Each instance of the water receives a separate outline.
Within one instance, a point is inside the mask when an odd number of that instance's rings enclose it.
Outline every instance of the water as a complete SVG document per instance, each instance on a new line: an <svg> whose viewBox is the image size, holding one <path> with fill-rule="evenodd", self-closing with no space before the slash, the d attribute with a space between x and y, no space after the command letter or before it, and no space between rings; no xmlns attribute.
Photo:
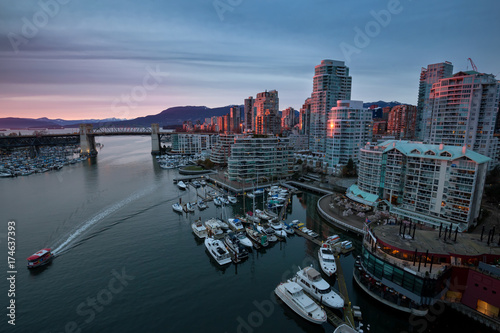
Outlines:
<svg viewBox="0 0 500 333"><path fill-rule="evenodd" d="M105 145L96 159L65 167L60 171L0 180L1 221L1 244L6 244L7 221L16 221L16 332L318 332L332 332L335 328L328 323L321 326L308 323L275 299L273 291L278 283L292 276L298 266L317 265L316 254L318 247L297 235L262 251L253 251L248 260L240 264L221 268L206 253L204 245L191 233L190 222L199 217L205 219L222 214L222 210L209 203L209 209L186 216L173 212L171 205L179 200L196 201L196 190L179 191L172 181L178 175L177 170L161 170L150 153L150 137L103 137L98 140ZM356 253L341 259L352 304L361 306L365 323L371 323L372 332L433 331L464 328L464 322L450 320L454 314L445 313L412 325L407 316L383 307L353 285L352 270ZM316 214L317 196L305 193L299 197L295 197L287 220L299 219L324 236L342 233L323 222ZM51 247L57 256L52 263L37 270L27 271L25 258L44 247ZM227 215L243 212L242 204L227 209ZM346 234L340 237L353 240L357 252L361 246L360 242ZM4 313L0 331L7 331L7 318ZM468 324L471 332L481 332L480 325ZM0 287L5 296L8 287L4 278ZM252 201L247 199L246 208L251 207ZM7 262L2 266L7 271Z"/></svg>

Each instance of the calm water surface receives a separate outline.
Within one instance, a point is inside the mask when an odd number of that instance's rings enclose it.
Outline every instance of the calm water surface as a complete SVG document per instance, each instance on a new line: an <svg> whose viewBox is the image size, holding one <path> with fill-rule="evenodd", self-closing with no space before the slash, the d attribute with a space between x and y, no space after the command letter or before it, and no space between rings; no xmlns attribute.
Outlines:
<svg viewBox="0 0 500 333"><path fill-rule="evenodd" d="M188 215L175 213L170 206L177 201L196 200L196 190L179 191L172 181L178 175L177 170L162 170L150 154L150 137L107 137L98 139L104 146L97 158L56 171L9 179L0 179L0 193L2 229L0 233L2 247L6 253L7 221L16 221L16 327L8 325L5 309L0 332L305 332L334 332L331 324L311 325L278 301L272 292L278 283L292 276L298 266L317 265L316 246L297 235L262 251L253 251L248 260L240 264L221 268L206 253L204 245L191 233L190 222L199 217L206 219L224 214L210 202L208 210ZM319 196L305 193L294 199L286 220L299 219L325 237L336 233L355 242L356 251L349 256L341 258L352 303L361 306L365 324L370 323L372 332L430 331L441 332L467 327L469 332L481 332L481 327L467 321L456 321L458 315L446 313L414 323L403 314L386 309L353 286L352 267L361 245L359 241L334 229L317 216L315 207ZM58 255L52 263L38 270L27 271L24 259L43 247L51 247ZM228 216L244 212L241 202L225 211ZM4 305L8 305L6 281L1 282ZM246 200L247 209L253 202ZM8 267L4 261L4 273Z"/></svg>

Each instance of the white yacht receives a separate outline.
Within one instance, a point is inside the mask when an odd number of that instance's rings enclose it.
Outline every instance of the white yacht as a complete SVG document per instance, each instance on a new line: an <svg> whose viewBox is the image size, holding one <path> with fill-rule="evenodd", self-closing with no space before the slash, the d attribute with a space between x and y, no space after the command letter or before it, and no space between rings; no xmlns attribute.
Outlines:
<svg viewBox="0 0 500 333"><path fill-rule="evenodd" d="M270 221L270 226L274 229L277 235L283 238L286 238L287 236L287 232L285 231L282 223L278 221L272 221L271 223Z"/></svg>
<svg viewBox="0 0 500 333"><path fill-rule="evenodd" d="M188 189L187 188L187 185L182 181L178 181L177 184L178 188L184 190Z"/></svg>
<svg viewBox="0 0 500 333"><path fill-rule="evenodd" d="M229 252L224 245L225 244L221 241L210 237L207 237L204 242L206 247L208 251L211 255L217 262L219 265L223 265L231 263L231 257Z"/></svg>
<svg viewBox="0 0 500 333"><path fill-rule="evenodd" d="M211 218L205 222L205 225L207 229L208 235L213 236L221 236L223 233L222 229L219 223L220 221L219 219L215 218Z"/></svg>
<svg viewBox="0 0 500 333"><path fill-rule="evenodd" d="M334 254L331 250L328 244L323 244L323 245L318 251L318 256L320 265L322 270L326 275L331 276L336 273L337 268L334 256Z"/></svg>
<svg viewBox="0 0 500 333"><path fill-rule="evenodd" d="M181 204L180 203L176 203L172 205L173 210L180 213L183 213L183 208Z"/></svg>
<svg viewBox="0 0 500 333"><path fill-rule="evenodd" d="M246 247L251 248L253 247L253 244L250 239L246 236L244 232L240 232L236 234L236 235L242 245Z"/></svg>
<svg viewBox="0 0 500 333"><path fill-rule="evenodd" d="M306 295L300 285L292 281L287 281L289 282L279 284L275 290L275 294L287 305L300 316L313 323L320 324L326 322L327 318L325 311L320 308L313 300Z"/></svg>
<svg viewBox="0 0 500 333"><path fill-rule="evenodd" d="M229 218L228 221L229 226L232 230L236 232L243 231L244 231L244 227L241 221L242 220L240 220L236 218Z"/></svg>
<svg viewBox="0 0 500 333"><path fill-rule="evenodd" d="M213 199L213 201L216 206L220 206L222 203L218 197L217 197Z"/></svg>
<svg viewBox="0 0 500 333"><path fill-rule="evenodd" d="M237 198L234 196L228 196L227 199L230 203L235 204L237 203Z"/></svg>
<svg viewBox="0 0 500 333"><path fill-rule="evenodd" d="M278 239L275 232L273 228L269 227L266 227L259 225L256 226L258 232L262 234L267 236L267 240L270 242L274 242L278 241Z"/></svg>
<svg viewBox="0 0 500 333"><path fill-rule="evenodd" d="M198 238L202 239L207 237L207 230L201 219L199 219L191 224L192 229L194 233Z"/></svg>
<svg viewBox="0 0 500 333"><path fill-rule="evenodd" d="M227 205L229 204L229 201L225 198L222 196L218 197L218 198L222 204Z"/></svg>
<svg viewBox="0 0 500 333"><path fill-rule="evenodd" d="M344 301L342 297L333 291L328 283L322 278L320 273L312 267L308 267L299 270L293 280L299 284L302 288L312 296L320 301L324 304L330 307L338 309L342 308L344 305Z"/></svg>
<svg viewBox="0 0 500 333"><path fill-rule="evenodd" d="M258 209L256 209L255 212L255 216L256 216L261 219L266 220L268 220L272 218L263 211Z"/></svg>

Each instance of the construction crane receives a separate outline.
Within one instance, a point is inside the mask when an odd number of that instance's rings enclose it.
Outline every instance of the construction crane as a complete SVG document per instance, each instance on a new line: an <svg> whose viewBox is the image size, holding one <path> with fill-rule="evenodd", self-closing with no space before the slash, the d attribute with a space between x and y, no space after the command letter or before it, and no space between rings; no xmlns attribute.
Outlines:
<svg viewBox="0 0 500 333"><path fill-rule="evenodd" d="M474 71L478 72L477 66L475 64L471 58L468 58L468 61L470 61L472 68Z"/></svg>

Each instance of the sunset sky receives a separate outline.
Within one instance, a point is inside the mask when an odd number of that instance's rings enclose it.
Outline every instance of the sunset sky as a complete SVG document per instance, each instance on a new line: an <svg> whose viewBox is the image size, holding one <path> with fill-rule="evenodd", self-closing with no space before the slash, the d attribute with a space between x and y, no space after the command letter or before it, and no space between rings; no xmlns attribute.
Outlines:
<svg viewBox="0 0 500 333"><path fill-rule="evenodd" d="M132 118L157 113L169 107L180 105L204 105L212 107L243 103L244 99L265 90L278 89L281 109L291 106L298 110L311 92L314 67L324 59L346 60L352 79L352 99L367 101L385 100L416 104L420 69L428 64L447 60L453 63L455 71L472 69L466 58L472 58L480 72L500 75L500 36L500 1L417 1L405 0L375 1L363 0L349 1L315 0L308 1L262 0L116 1L80 1L72 0L10 1L0 1L0 117L60 118L67 119L110 118Z"/></svg>

